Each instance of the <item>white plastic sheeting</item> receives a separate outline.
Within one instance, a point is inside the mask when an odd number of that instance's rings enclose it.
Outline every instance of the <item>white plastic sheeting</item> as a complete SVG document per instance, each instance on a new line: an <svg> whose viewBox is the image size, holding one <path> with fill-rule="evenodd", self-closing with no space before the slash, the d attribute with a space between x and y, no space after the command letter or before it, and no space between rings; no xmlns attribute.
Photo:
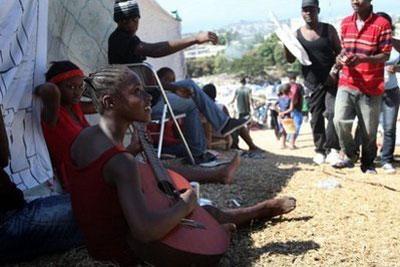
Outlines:
<svg viewBox="0 0 400 267"><path fill-rule="evenodd" d="M40 101L31 96L35 86L43 82L46 69L46 62L57 60L71 60L80 66L88 73L107 64L107 39L116 26L112 18L114 0L0 0L0 104L3 114L9 139L11 154L11 163L7 170L20 189L27 190L42 184L53 178L53 173L50 160L40 125ZM181 38L181 28L180 23L164 10L153 0L138 0L142 14L138 35L144 42L153 42ZM184 62L183 53L178 53L161 59L151 59L147 60L157 68L168 66L175 70L178 78L184 78Z"/></svg>
<svg viewBox="0 0 400 267"><path fill-rule="evenodd" d="M9 138L11 163L7 170L18 187L24 190L34 187L50 179L53 175L47 149L42 134L37 110L40 108L37 100L32 98L32 93L34 86L43 82L44 78L43 74L46 68L47 34L47 0L0 0L0 104L3 114L7 133Z"/></svg>
<svg viewBox="0 0 400 267"><path fill-rule="evenodd" d="M48 59L49 61L69 59L84 69L87 73L95 70L107 64L107 59L108 37L116 27L116 23L113 20L113 6L114 0L58 0L49 2L49 50ZM152 0L138 0L141 14L138 36L145 42L156 42L174 39L181 38L181 27L180 22L176 21L170 14L160 7L156 1ZM146 61L158 68L168 66L176 71L177 78L184 78L184 60L183 53L181 52L170 56L159 59L152 59L150 58Z"/></svg>

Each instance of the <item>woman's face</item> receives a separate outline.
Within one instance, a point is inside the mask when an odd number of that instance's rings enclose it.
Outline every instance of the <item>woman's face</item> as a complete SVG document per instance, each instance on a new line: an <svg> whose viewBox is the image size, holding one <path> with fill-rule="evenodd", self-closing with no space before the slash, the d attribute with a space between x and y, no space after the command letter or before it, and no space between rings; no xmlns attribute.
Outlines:
<svg viewBox="0 0 400 267"><path fill-rule="evenodd" d="M83 92L83 77L73 77L71 78L66 80L58 84L61 94L61 104L64 105L68 105L75 104L79 103Z"/></svg>
<svg viewBox="0 0 400 267"><path fill-rule="evenodd" d="M131 71L127 78L123 83L122 87L116 95L116 110L119 116L130 122L136 121L141 122L149 122L151 119L151 97L144 89L137 75Z"/></svg>

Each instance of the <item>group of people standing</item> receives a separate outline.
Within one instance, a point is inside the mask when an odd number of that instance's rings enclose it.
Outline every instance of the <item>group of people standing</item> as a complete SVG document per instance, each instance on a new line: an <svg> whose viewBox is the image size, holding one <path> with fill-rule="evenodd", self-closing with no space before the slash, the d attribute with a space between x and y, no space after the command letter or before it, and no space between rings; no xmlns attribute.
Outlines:
<svg viewBox="0 0 400 267"><path fill-rule="evenodd" d="M160 95L151 95L145 91L141 79L131 70L122 64L143 62L147 56L158 57L169 55L192 45L208 42L216 43L219 38L212 32L201 33L192 38L150 44L142 42L136 35L140 18L139 6L135 0L117 1L114 6L114 19L118 26L109 39L109 65L86 77L81 69L70 61L53 62L46 74L46 83L37 87L34 95L42 100L41 121L44 134L55 169L63 190L62 194L43 198L27 203L22 193L3 170L8 163L7 137L1 120L0 129L1 160L0 181L0 258L0 263L28 260L36 256L63 250L86 244L90 255L98 260L112 261L123 266L132 266L145 261L160 263L182 262L187 254L173 253L174 257L162 255L162 247L151 247L161 242L174 229L184 227L206 229L205 222L186 218L199 211L214 228L224 235L229 244L229 234L238 227L246 225L254 219L267 219L290 212L296 207L296 201L292 196L266 200L249 207L223 210L209 205L199 208L196 193L182 176L159 165L158 172L150 170L149 164L134 157L144 149L135 131L127 148L123 146L124 136L133 122L146 123L161 114L162 102ZM234 119L225 114L208 95L191 80L175 82L174 76L162 84L168 91L167 96L174 110L186 113L184 134L195 157L196 164L212 160L212 156L205 152L204 134L199 117L200 112L209 120L216 132L225 136L246 125L248 118ZM164 179L169 180L165 173L181 182L184 188L177 190L160 180L159 172L163 173ZM98 125L90 126L83 115L97 112L101 116ZM148 201L161 192L171 194L163 197L168 206L153 209L160 200ZM81 103L81 97L85 89L92 101ZM203 256L203 262L214 260L220 258ZM199 258L192 254L189 263ZM152 253L152 257L146 258L147 253ZM163 247L170 253L170 249Z"/></svg>
<svg viewBox="0 0 400 267"><path fill-rule="evenodd" d="M392 48L392 19L385 13L374 13L372 4L372 0L352 0L351 4L354 10L354 14L344 19L341 24L341 32L340 37L333 26L319 21L318 16L320 9L318 0L303 0L301 10L305 25L296 31L296 36L306 51L312 63L310 66L302 66L305 87L310 91L309 102L311 117L311 125L316 154L314 158L315 163L320 164L327 161L337 168L351 168L358 159L361 144L361 170L365 173L376 174L374 162L377 156L377 130L381 113L384 132L384 139L381 154L381 161L384 171L390 173L396 172L392 164L395 145L397 119L399 103L399 90L395 73L400 69L395 65L399 63L398 50ZM288 61L294 63L295 57L285 47L285 54ZM356 138L352 134L352 127L356 116L358 120ZM384 75L388 76L385 82ZM325 128L325 119L328 123Z"/></svg>

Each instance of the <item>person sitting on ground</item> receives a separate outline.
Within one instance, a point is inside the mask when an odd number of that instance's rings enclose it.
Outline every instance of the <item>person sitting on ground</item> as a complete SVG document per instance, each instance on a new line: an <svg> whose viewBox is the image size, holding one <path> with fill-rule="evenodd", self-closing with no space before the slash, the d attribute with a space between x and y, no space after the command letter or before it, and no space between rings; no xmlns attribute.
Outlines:
<svg viewBox="0 0 400 267"><path fill-rule="evenodd" d="M94 107L92 102L82 102L80 101L84 85L83 84L84 75L78 66L69 61L53 62L46 75L46 83L40 86L35 90L35 94L43 100L42 119L42 126L44 135L57 176L63 187L64 191L69 192L68 177L65 172L65 165L68 159L69 146L82 129L89 126L89 124L83 114L92 114L97 112ZM190 170L182 166L175 166L171 167L180 173L190 174L191 180L200 182L231 183L235 172L240 162L235 156L227 165L202 171L200 170ZM127 149L134 154L136 150L136 141L133 137Z"/></svg>
<svg viewBox="0 0 400 267"><path fill-rule="evenodd" d="M238 145L238 134L245 141L249 148L249 151L254 152L263 152L265 151L260 148L254 144L253 140L250 135L249 129L247 127L243 127L236 131L236 132L232 133L232 135L236 135L236 143L233 143L231 148L238 149L240 149ZM216 101L217 92L216 88L214 84L210 83L211 84L207 84L203 87L203 91L215 102L217 106L229 116L229 112L226 106Z"/></svg>
<svg viewBox="0 0 400 267"><path fill-rule="evenodd" d="M51 253L68 250L83 244L83 238L73 217L69 195L59 195L36 199L28 204L25 200L22 191L18 189L4 170L8 165L9 161L9 152L8 141L3 122L3 117L0 109L0 265L22 261L26 261L38 256Z"/></svg>
<svg viewBox="0 0 400 267"><path fill-rule="evenodd" d="M281 147L282 149L286 148L287 132L287 131L283 125L283 120L291 118L291 114L294 108L294 106L293 102L290 97L291 88L291 84L283 84L280 90L280 94L277 105L278 105L279 111L279 117L281 132ZM293 150L295 147L295 138L290 139L291 142L290 146Z"/></svg>
<svg viewBox="0 0 400 267"><path fill-rule="evenodd" d="M300 132L300 130L303 120L303 114L302 110L303 104L303 100L304 90L302 85L296 82L297 76L295 73L291 72L287 74L289 78L289 83L291 87L290 92L290 96L291 100L293 103L293 110L291 114L291 116L293 119L296 129L296 130L295 134L290 135L290 139L294 139L292 143L292 149L296 149L297 148L294 144Z"/></svg>
<svg viewBox="0 0 400 267"><path fill-rule="evenodd" d="M41 121L43 132L50 155L58 177L64 189L68 191L68 180L65 171L65 163L67 158L69 146L82 129L89 126L89 124L83 114L91 114L96 112L94 107L91 102L82 102L80 101L83 90L84 73L78 66L69 61L52 62L50 67L46 74L46 83L35 88L35 95L41 98L43 105L41 113Z"/></svg>
<svg viewBox="0 0 400 267"><path fill-rule="evenodd" d="M97 97L93 101L97 103L101 117L98 125L86 128L82 131L71 146L68 172L72 174L71 189L72 205L77 219L86 239L89 254L96 259L111 261L130 266L137 263L137 250L162 239L169 233L189 214L197 207L196 195L190 188L180 194L177 201L168 208L158 211L149 209L142 187L151 177L143 177L141 172L148 164L138 162L135 158L122 147L123 139L128 128L133 122L148 122L151 118L151 96L145 92L138 76L127 67L115 65L107 67L91 75L90 80L92 95ZM247 224L253 219L266 219L292 211L295 207L296 200L288 197L278 199L266 200L251 207L223 211L211 206L204 207L219 223L239 226ZM160 252L151 250L158 256ZM152 192L146 194L156 194L157 190Z"/></svg>
<svg viewBox="0 0 400 267"><path fill-rule="evenodd" d="M134 0L128 0L126 1L117 1L114 6L114 20L118 25L114 32L110 36L108 42L108 60L110 64L122 64L141 63L145 61L147 57L163 57L182 50L192 45L210 42L214 44L218 43L218 38L216 34L211 32L202 32L195 36L177 40L155 43L147 43L140 40L136 35L138 28L140 17L140 13L138 3ZM214 160L216 157L209 153L205 153L205 146L206 146L204 134L199 116L200 111L208 120L212 124L213 128L224 136L225 136L248 123L246 119L237 120L231 119L216 107L192 80L185 80L172 83L164 84L164 88L168 90L167 96L174 112L179 114L186 113L184 135L188 142L194 156L196 165ZM160 118L163 112L164 100L159 96L153 96L155 104L152 108L152 118Z"/></svg>
<svg viewBox="0 0 400 267"><path fill-rule="evenodd" d="M178 111L178 113L184 113L187 115L184 119L184 134L187 139L190 148L198 163L206 162L216 157L214 156L208 157L209 153L206 152L207 146L207 142L203 126L202 125L199 111L203 114L207 120L212 125L215 130L225 136L237 129L245 125L246 119L240 120L230 119L229 116L219 109L215 103L191 80L185 80L184 83L191 84L194 93L192 98L186 99L188 91L186 90L177 89L176 94L169 94L168 98L173 100L175 104L174 110ZM180 84L182 82L176 82L175 72L169 68L166 67L159 69L157 73L164 88L174 84ZM161 99L153 108L152 116L155 114L154 109L161 111L164 103ZM222 131L218 131L224 123L226 124Z"/></svg>

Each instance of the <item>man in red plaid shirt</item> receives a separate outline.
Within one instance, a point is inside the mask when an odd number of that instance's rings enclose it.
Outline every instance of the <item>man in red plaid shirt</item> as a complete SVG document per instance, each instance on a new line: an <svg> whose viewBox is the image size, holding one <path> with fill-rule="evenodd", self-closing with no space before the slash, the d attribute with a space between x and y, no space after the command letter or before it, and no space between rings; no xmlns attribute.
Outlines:
<svg viewBox="0 0 400 267"><path fill-rule="evenodd" d="M337 58L337 68L342 67L339 82L339 88L336 100L334 121L341 148L345 155L343 160L333 166L338 168L353 167L358 158L357 148L351 133L353 121L357 115L362 137L362 145L361 168L364 173L377 174L373 163L376 156L376 137L379 120L381 98L384 91L384 63L388 60L392 46L392 35L390 23L385 19L375 14L370 0L350 0L355 13L351 16L347 17L342 21L341 30L342 53Z"/></svg>

